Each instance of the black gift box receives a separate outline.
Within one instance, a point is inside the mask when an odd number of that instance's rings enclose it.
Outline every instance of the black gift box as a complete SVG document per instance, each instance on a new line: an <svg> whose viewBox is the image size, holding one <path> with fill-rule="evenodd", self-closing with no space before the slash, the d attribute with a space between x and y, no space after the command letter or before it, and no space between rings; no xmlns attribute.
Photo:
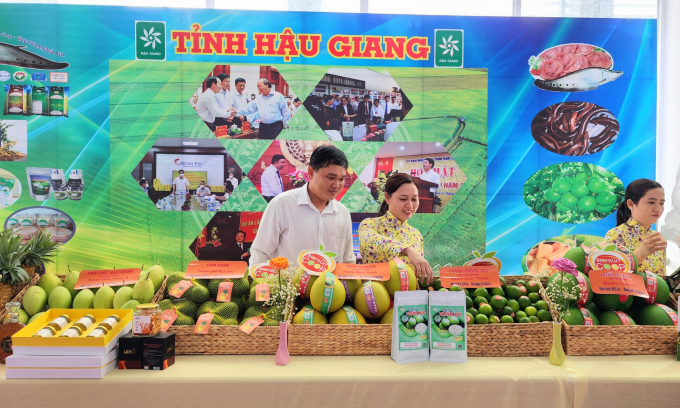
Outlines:
<svg viewBox="0 0 680 408"><path fill-rule="evenodd" d="M175 333L161 333L154 337L134 337L129 333L119 339L119 369L134 369L163 370L174 364L175 358Z"/></svg>

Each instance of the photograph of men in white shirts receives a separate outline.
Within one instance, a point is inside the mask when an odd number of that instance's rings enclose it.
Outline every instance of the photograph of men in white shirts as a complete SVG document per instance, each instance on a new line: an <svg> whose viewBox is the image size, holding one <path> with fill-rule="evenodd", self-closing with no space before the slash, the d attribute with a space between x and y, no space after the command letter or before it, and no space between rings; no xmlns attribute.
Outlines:
<svg viewBox="0 0 680 408"><path fill-rule="evenodd" d="M249 101L249 97L244 92L246 85L246 80L242 78L237 78L235 81L235 92L231 92L232 100L233 100L232 107L236 109L245 109L248 105ZM234 117L234 122L237 126L241 127L242 122L245 121L245 116L241 115Z"/></svg>
<svg viewBox="0 0 680 408"><path fill-rule="evenodd" d="M207 88L202 94L196 104L195 110L212 131L214 132L217 126L222 126L214 123L226 123L226 119L222 120L216 120L219 118L227 118L231 116L230 111L226 108L221 108L218 104L216 97L217 93L219 93L221 88L218 77L209 77L206 81Z"/></svg>
<svg viewBox="0 0 680 408"><path fill-rule="evenodd" d="M324 249L338 254L334 260L339 263L356 263L356 258L352 248L352 226L350 214L347 208L335 199L344 186L348 165L346 155L334 145L318 146L311 155L308 170L309 182L303 187L287 191L275 197L266 208L260 223L258 232L250 249L251 256L249 261L251 266L268 261L272 258L282 256L294 262L301 251L316 248L323 244Z"/></svg>
<svg viewBox="0 0 680 408"><path fill-rule="evenodd" d="M179 169L179 175L173 181L173 185L172 194L182 195L186 195L189 190L189 181L184 176L184 170Z"/></svg>
<svg viewBox="0 0 680 408"><path fill-rule="evenodd" d="M431 158L425 158L423 161L423 166L424 172L420 175L420 179L438 184L436 188L434 187L430 188L430 198L434 198L437 188L441 188L440 178L439 174L434 171L435 161Z"/></svg>
<svg viewBox="0 0 680 408"><path fill-rule="evenodd" d="M283 182L281 177L280 172L284 167L286 163L285 156L276 153L271 160L271 165L266 168L261 177L261 181L260 183L263 197L268 203L276 196L284 192Z"/></svg>
<svg viewBox="0 0 680 408"><path fill-rule="evenodd" d="M374 99L374 104L371 109L371 118L372 122L377 124L381 123L384 117L385 111L383 107L380 103L378 99Z"/></svg>
<svg viewBox="0 0 680 408"><path fill-rule="evenodd" d="M205 181L201 181L199 187L197 187L196 191L196 195L201 196L206 196L211 195L211 192L209 188L205 185Z"/></svg>
<svg viewBox="0 0 680 408"><path fill-rule="evenodd" d="M220 84L220 89L215 96L218 106L223 109L229 112L229 110L234 104L234 99L230 90L230 79L229 74L221 73L217 75L217 77ZM230 126L234 124L240 125L240 119L238 123L233 121L238 118L232 118L230 114L226 117L218 117L215 122L215 126Z"/></svg>
<svg viewBox="0 0 680 408"><path fill-rule="evenodd" d="M290 112L288 109L286 98L281 94L271 89L272 85L266 78L260 78L257 83L257 87L260 94L255 98L254 102L242 109L233 109L231 111L243 116L258 112L260 121L259 132L258 139L267 139L272 140L276 138L286 125L287 128L290 119Z"/></svg>
<svg viewBox="0 0 680 408"><path fill-rule="evenodd" d="M390 102L388 102L386 116L389 120L394 121L398 118L400 122L403 118L402 116L401 105L396 100L396 96L392 96Z"/></svg>

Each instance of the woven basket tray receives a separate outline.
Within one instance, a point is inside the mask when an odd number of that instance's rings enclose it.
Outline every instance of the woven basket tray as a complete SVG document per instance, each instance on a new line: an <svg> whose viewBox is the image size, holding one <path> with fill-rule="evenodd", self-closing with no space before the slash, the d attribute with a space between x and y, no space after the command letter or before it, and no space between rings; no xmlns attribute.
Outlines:
<svg viewBox="0 0 680 408"><path fill-rule="evenodd" d="M194 326L171 326L167 332L176 334L176 349L175 354L182 355L198 354L203 355L247 355L256 354L275 355L279 344L280 327L257 327L250 335L239 330L237 326L211 326L207 335L194 334Z"/></svg>
<svg viewBox="0 0 680 408"><path fill-rule="evenodd" d="M35 273L32 278L31 282L27 283L19 293L11 299L11 301L18 302L22 302L24 295L30 286L34 286L37 285L40 277ZM0 304L0 325L6 314L5 304Z"/></svg>
<svg viewBox="0 0 680 408"><path fill-rule="evenodd" d="M391 351L392 326L387 324L353 325L328 325L291 325L288 336L288 347L291 355L390 355Z"/></svg>
<svg viewBox="0 0 680 408"><path fill-rule="evenodd" d="M572 356L603 356L626 355L675 355L678 350L677 336L678 328L674 326L645 326L641 325L631 326L571 326L562 321L562 341L565 354ZM667 305L673 310L677 310L677 303L672 302L672 296Z"/></svg>

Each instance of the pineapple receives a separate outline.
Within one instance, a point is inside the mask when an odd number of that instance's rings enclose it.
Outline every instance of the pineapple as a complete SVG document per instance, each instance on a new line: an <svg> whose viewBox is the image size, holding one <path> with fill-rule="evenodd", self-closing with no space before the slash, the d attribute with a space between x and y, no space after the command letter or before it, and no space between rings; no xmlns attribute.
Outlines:
<svg viewBox="0 0 680 408"><path fill-rule="evenodd" d="M44 264L46 263L53 262L53 259L48 259L56 254L59 243L53 242L51 239L51 235L47 229L42 231L37 235L33 237L24 245L25 252L21 265L26 271L31 278L36 269L44 269Z"/></svg>
<svg viewBox="0 0 680 408"><path fill-rule="evenodd" d="M21 267L21 263L25 255L25 249L21 245L22 238L12 229L5 229L0 234L0 272L1 276L0 291L0 306L4 307L4 304L13 298L29 280L29 274Z"/></svg>

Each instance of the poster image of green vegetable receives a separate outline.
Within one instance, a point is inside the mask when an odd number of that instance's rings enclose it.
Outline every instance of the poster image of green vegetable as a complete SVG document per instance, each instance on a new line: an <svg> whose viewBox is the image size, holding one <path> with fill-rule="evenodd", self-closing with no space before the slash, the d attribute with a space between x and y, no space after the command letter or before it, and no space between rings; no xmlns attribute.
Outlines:
<svg viewBox="0 0 680 408"><path fill-rule="evenodd" d="M615 211L619 203L623 200L625 189L619 178L613 173L602 167L587 163L573 162L567 162L548 166L536 172L528 179L523 188L523 197L525 202L530 209L541 217L561 223L578 224L592 222L606 217Z"/></svg>

